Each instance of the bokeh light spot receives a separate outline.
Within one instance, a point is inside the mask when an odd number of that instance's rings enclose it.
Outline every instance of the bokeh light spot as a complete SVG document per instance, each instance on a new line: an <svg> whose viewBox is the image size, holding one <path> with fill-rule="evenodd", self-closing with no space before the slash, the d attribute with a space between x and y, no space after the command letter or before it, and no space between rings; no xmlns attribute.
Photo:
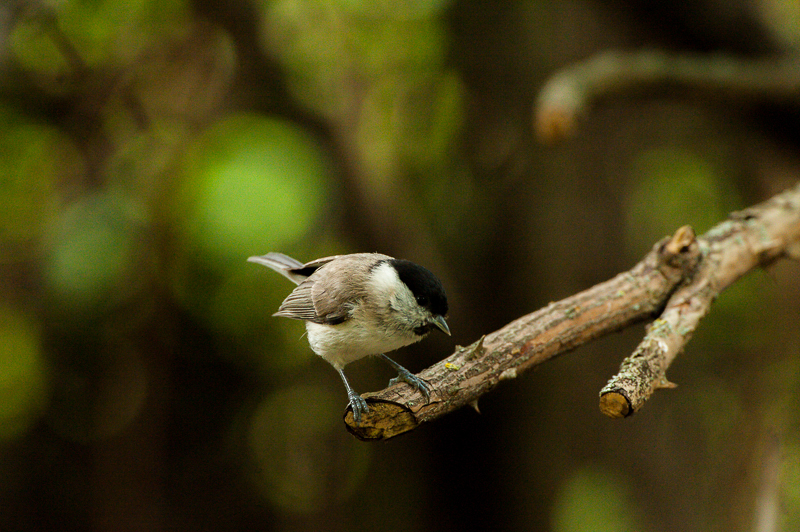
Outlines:
<svg viewBox="0 0 800 532"><path fill-rule="evenodd" d="M129 215L122 198L102 195L81 201L67 209L54 226L48 238L48 260L45 271L45 279L56 299L65 309L86 312L105 309L125 296L131 287L126 281L135 266L135 243L128 222Z"/></svg>
<svg viewBox="0 0 800 532"><path fill-rule="evenodd" d="M553 509L553 531L558 532L581 532L585 531L602 532L632 531L641 530L634 508L635 504L630 495L627 485L619 477L591 468L587 468L577 472L562 485L556 497Z"/></svg>
<svg viewBox="0 0 800 532"><path fill-rule="evenodd" d="M29 319L10 309L0 306L0 441L7 440L22 434L37 420L47 401L47 389L46 366L42 357L38 327Z"/></svg>
<svg viewBox="0 0 800 532"><path fill-rule="evenodd" d="M728 212L740 204L721 173L708 158L687 149L665 148L644 151L634 162L631 183L626 199L626 236L631 250L637 257L649 251L654 241L671 234L681 225L691 224L697 234L701 234L726 217Z"/></svg>
<svg viewBox="0 0 800 532"><path fill-rule="evenodd" d="M253 479L266 499L277 508L294 513L304 513L318 511L347 499L364 478L369 462L369 448L348 435L342 426L343 400L325 389L311 386L297 386L275 392L256 407L251 419L248 440L253 462L249 468Z"/></svg>
<svg viewBox="0 0 800 532"><path fill-rule="evenodd" d="M322 152L310 136L297 127L282 121L254 115L240 115L227 118L205 132L189 152L185 169L185 181L179 194L180 216L178 223L182 228L182 233L210 262L241 261L250 255L284 247L307 231L320 214L328 191L328 167Z"/></svg>

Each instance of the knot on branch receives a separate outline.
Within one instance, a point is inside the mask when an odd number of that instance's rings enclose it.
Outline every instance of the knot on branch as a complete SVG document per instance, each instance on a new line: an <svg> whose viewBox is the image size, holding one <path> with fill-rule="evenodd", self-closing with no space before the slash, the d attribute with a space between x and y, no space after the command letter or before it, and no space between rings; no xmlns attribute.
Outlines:
<svg viewBox="0 0 800 532"><path fill-rule="evenodd" d="M695 232L691 226L686 225L681 227L670 237L662 241L658 249L660 262L663 268L671 270L670 274L685 277L697 267L701 256L699 243L696 238Z"/></svg>

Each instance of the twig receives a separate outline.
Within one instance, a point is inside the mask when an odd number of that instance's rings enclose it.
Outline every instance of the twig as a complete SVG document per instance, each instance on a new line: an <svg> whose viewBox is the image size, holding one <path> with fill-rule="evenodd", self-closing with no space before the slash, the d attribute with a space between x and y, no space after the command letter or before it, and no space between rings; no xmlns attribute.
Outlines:
<svg viewBox="0 0 800 532"><path fill-rule="evenodd" d="M800 240L800 185L763 203L732 215L729 220L718 225L698 239L703 257L696 273L672 295L659 319L652 323L644 339L632 356L623 362L620 372L601 390L600 407L602 412L611 417L626 417L639 410L657 388L674 387L666 378L666 369L687 344L700 321L708 312L712 303L722 291L754 268L765 265L784 255L792 256L794 248Z"/></svg>
<svg viewBox="0 0 800 532"><path fill-rule="evenodd" d="M796 57L747 60L719 54L709 56L672 54L657 51L619 52L610 51L602 53L558 72L546 82L539 94L534 111L534 125L540 141L555 142L570 136L575 130L577 118L599 99L605 96L657 85L667 85L702 90L718 98L720 93L735 97L755 98L759 101L772 101L782 99L800 100L800 61Z"/></svg>
<svg viewBox="0 0 800 532"><path fill-rule="evenodd" d="M493 389L502 380L512 379L534 366L597 338L661 314L651 327L637 353L623 364L623 369L603 391L603 412L614 417L622 417L636 411L655 389L666 386L665 370L680 351L718 293L755 267L767 264L785 255L796 256L800 241L800 184L763 203L733 215L698 239L690 228L684 226L671 237L661 241L633 268L605 282L518 319L466 347L460 347L452 355L420 373L433 387L430 403L407 384L396 384L376 393L364 395L371 409L356 426L350 409L345 412L345 422L349 431L362 440L385 440L467 405L477 406L478 398Z"/></svg>

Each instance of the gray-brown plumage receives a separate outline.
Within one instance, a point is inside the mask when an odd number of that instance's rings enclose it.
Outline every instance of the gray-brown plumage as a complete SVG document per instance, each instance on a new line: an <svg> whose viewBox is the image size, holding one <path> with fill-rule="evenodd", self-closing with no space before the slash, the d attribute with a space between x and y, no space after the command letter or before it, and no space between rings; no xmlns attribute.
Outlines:
<svg viewBox="0 0 800 532"><path fill-rule="evenodd" d="M343 373L343 368L349 363L369 355L380 355L398 371L398 378L414 386L429 400L430 389L427 383L387 357L385 353L419 341L434 327L450 335L445 319L447 312L447 299L440 281L428 270L411 262L376 253L362 253L321 258L304 264L283 254L270 253L247 259L277 271L298 285L288 296L274 315L305 321L310 345L315 352L332 364L339 373L347 389L356 422L360 421L361 413L368 411L365 401L353 391Z"/></svg>
<svg viewBox="0 0 800 532"><path fill-rule="evenodd" d="M366 286L357 279L366 278L373 263L382 260L390 260L391 257L375 253L333 256L315 260L298 267L293 267L293 271L300 271L311 275L302 281L284 301L275 316L304 320L322 324L335 325L343 322L350 318L356 305L367 298ZM317 270L324 266L324 271L315 276ZM322 278L326 279L324 283L318 282ZM363 260L366 256L369 260Z"/></svg>

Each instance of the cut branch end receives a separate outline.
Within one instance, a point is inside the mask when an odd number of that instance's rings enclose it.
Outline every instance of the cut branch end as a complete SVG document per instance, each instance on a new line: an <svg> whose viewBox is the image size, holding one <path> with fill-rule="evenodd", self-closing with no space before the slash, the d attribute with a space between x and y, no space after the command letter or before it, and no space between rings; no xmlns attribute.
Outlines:
<svg viewBox="0 0 800 532"><path fill-rule="evenodd" d="M611 391L601 395L599 406L601 413L609 417L617 419L627 417L633 414L634 410L628 398L620 391Z"/></svg>

